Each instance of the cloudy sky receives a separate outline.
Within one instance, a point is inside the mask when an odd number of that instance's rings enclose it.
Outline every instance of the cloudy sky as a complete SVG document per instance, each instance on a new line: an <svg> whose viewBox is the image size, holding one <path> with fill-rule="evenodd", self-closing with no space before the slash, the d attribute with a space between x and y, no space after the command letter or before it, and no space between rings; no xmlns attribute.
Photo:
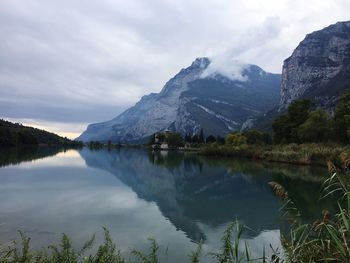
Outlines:
<svg viewBox="0 0 350 263"><path fill-rule="evenodd" d="M269 72L280 73L283 62L307 33L317 30L336 22L350 19L350 0L159 0L0 0L0 117L49 130L73 138L80 134L88 123L109 120L134 103L147 93L160 91L165 82L182 68L188 66L196 57L209 56L216 60L217 67L223 70L227 69L233 59L258 65Z"/></svg>

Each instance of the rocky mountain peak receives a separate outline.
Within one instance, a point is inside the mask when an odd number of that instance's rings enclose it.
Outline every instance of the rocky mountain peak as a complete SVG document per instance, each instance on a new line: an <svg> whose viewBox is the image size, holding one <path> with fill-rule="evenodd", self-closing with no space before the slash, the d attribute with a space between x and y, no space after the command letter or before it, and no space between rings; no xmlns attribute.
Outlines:
<svg viewBox="0 0 350 263"><path fill-rule="evenodd" d="M231 130L238 130L248 125L255 116L277 106L280 81L280 75L268 73L256 66L247 67L244 73L250 81L241 81L233 80L217 72L215 76L209 75L205 77L201 74L210 66L210 58L202 57L194 60L190 66L183 69L166 83L162 90L158 93L153 93L143 97L138 103L110 121L89 125L87 129L78 139L85 141L97 140L101 141L126 142L139 142L148 138L152 134L169 128L183 134L189 133L194 134L203 129L206 135L224 135ZM254 99L262 97L266 98L263 100Z"/></svg>
<svg viewBox="0 0 350 263"><path fill-rule="evenodd" d="M198 67L203 69L207 68L211 61L210 60L208 57L201 57L197 58L192 62L191 67Z"/></svg>
<svg viewBox="0 0 350 263"><path fill-rule="evenodd" d="M286 109L291 102L297 99L304 98L309 98L315 101L319 105L328 108L332 107L340 94L349 87L350 77L350 21L336 23L320 30L307 35L294 51L291 56L284 61L282 73L281 96L279 106L280 111Z"/></svg>

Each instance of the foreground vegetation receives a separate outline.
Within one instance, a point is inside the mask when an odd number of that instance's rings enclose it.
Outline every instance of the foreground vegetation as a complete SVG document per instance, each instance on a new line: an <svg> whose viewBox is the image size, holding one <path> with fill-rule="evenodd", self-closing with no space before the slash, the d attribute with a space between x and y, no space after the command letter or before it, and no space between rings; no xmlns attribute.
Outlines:
<svg viewBox="0 0 350 263"><path fill-rule="evenodd" d="M349 170L341 174L332 162L328 162L330 176L324 183L321 198L326 198L337 193L340 197L338 204L338 212L333 214L327 210L323 210L320 219L310 223L302 223L300 211L283 186L275 182L270 182L271 187L278 197L285 202L281 210L290 225L290 230L282 234L281 239L282 248L264 247L259 257L253 257L249 245L249 241L243 241L242 236L245 232L250 230L236 221L229 225L223 234L221 241L221 249L207 253L203 252L201 243L199 243L197 249L190 254L188 261L198 263L205 257L210 258L211 262L226 263L251 262L274 263L321 262L350 262L350 187ZM75 249L67 236L63 234L61 241L58 245L50 245L48 249L34 250L30 248L30 239L20 232L20 242L16 241L9 244L0 246L0 263L59 263L63 262L68 263L119 263L130 262L159 263L159 247L155 239L150 239L150 248L146 253L136 250L131 250L131 259L126 259L113 241L107 229L104 228L104 242L98 246L95 252L89 253L94 243L94 236L83 245L81 249ZM272 256L267 257L267 250L272 251ZM350 158L346 157L345 163L350 163Z"/></svg>
<svg viewBox="0 0 350 263"><path fill-rule="evenodd" d="M350 262L350 184L348 172L341 176L338 172L333 163L328 162L328 167L331 174L330 178L324 182L322 198L326 198L335 193L339 193L341 197L338 203L339 211L333 215L328 210L323 210L321 218L312 223L305 224L301 223L299 210L288 196L288 192L284 190L283 186L273 182L270 183L276 193L285 203L283 210L291 223L291 231L286 235L282 236L282 243L285 255L284 262ZM350 157L346 161L350 163Z"/></svg>

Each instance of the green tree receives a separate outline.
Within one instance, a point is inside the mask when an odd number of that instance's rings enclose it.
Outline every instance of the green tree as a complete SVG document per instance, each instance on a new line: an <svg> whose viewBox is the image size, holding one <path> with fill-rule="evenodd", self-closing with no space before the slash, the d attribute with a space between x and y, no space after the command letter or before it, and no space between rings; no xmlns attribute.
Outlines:
<svg viewBox="0 0 350 263"><path fill-rule="evenodd" d="M299 126L305 122L308 117L310 109L311 104L310 100L304 99L295 101L288 106L287 114L282 115L276 118L273 122L272 126L274 134L274 141L277 143L283 143L300 142L298 132Z"/></svg>
<svg viewBox="0 0 350 263"><path fill-rule="evenodd" d="M199 143L204 143L205 142L204 139L204 134L203 129L200 130L199 139Z"/></svg>
<svg viewBox="0 0 350 263"><path fill-rule="evenodd" d="M288 108L288 113L289 125L290 131L289 138L287 138L287 142L301 142L299 141L298 130L299 126L305 122L308 117L311 104L310 100L304 99L302 100L298 100L290 104Z"/></svg>
<svg viewBox="0 0 350 263"><path fill-rule="evenodd" d="M340 99L338 106L336 108L334 115L333 123L335 135L335 137L339 140L344 143L349 143L350 137L350 91L344 94Z"/></svg>
<svg viewBox="0 0 350 263"><path fill-rule="evenodd" d="M191 133L186 133L185 136L185 142L191 143L192 142L192 138L190 134Z"/></svg>
<svg viewBox="0 0 350 263"><path fill-rule="evenodd" d="M225 140L225 144L232 146L239 146L247 143L247 138L243 135L241 133L235 132L237 133L231 133L227 135Z"/></svg>
<svg viewBox="0 0 350 263"><path fill-rule="evenodd" d="M148 143L148 145L151 145L155 144L155 138L156 134L152 134L149 138Z"/></svg>
<svg viewBox="0 0 350 263"><path fill-rule="evenodd" d="M209 135L206 139L206 143L212 143L216 142L216 138L212 135Z"/></svg>
<svg viewBox="0 0 350 263"><path fill-rule="evenodd" d="M166 136L166 142L168 143L168 147L171 148L175 148L184 146L184 141L181 135L182 134L176 133L171 133Z"/></svg>
<svg viewBox="0 0 350 263"><path fill-rule="evenodd" d="M287 143L288 138L290 135L289 117L285 114L283 115L281 115L274 120L272 124L273 132L273 139L275 143Z"/></svg>
<svg viewBox="0 0 350 263"><path fill-rule="evenodd" d="M21 131L17 133L18 140L18 144L21 145L34 145L38 144L38 142L34 135L32 133L25 131Z"/></svg>
<svg viewBox="0 0 350 263"><path fill-rule="evenodd" d="M191 141L193 143L200 143L200 140L198 134L196 134L192 136Z"/></svg>
<svg viewBox="0 0 350 263"><path fill-rule="evenodd" d="M157 138L159 143L163 143L165 141L165 137L166 137L164 133L157 133L155 136L156 140Z"/></svg>
<svg viewBox="0 0 350 263"><path fill-rule="evenodd" d="M331 132L331 119L328 113L321 109L316 110L309 113L309 116L305 122L299 126L298 131L298 136L300 141L303 142L320 142L325 141L330 138L329 137Z"/></svg>
<svg viewBox="0 0 350 263"><path fill-rule="evenodd" d="M305 121L308 117L309 112L311 104L310 100L306 99L302 99L304 100L299 100L295 101L289 105L288 110L288 116L290 121L292 122L293 126L297 126L300 125L305 122Z"/></svg>
<svg viewBox="0 0 350 263"><path fill-rule="evenodd" d="M218 135L216 138L216 142L220 145L224 145L225 143L225 138Z"/></svg>
<svg viewBox="0 0 350 263"><path fill-rule="evenodd" d="M250 144L265 144L269 143L269 134L263 132L253 128L252 129L248 129L243 131L243 135L247 138L247 143Z"/></svg>

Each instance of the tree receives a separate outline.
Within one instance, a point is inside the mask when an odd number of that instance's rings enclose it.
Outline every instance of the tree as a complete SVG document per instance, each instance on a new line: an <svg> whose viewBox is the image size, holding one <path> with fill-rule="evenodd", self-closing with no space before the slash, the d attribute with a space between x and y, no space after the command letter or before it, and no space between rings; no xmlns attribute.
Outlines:
<svg viewBox="0 0 350 263"><path fill-rule="evenodd" d="M99 149L103 147L103 144L101 142L97 141L90 141L89 144L89 148L92 149Z"/></svg>
<svg viewBox="0 0 350 263"><path fill-rule="evenodd" d="M29 132L23 131L21 131L17 133L18 140L18 144L21 145L34 145L38 144L38 142L35 136Z"/></svg>
<svg viewBox="0 0 350 263"><path fill-rule="evenodd" d="M349 143L350 137L350 91L346 93L340 98L340 100L338 105L336 108L334 115L333 123L335 135L335 137L339 140L344 143Z"/></svg>
<svg viewBox="0 0 350 263"><path fill-rule="evenodd" d="M227 135L225 141L226 144L232 146L239 146L247 143L247 138L243 135L240 133L231 133Z"/></svg>
<svg viewBox="0 0 350 263"><path fill-rule="evenodd" d="M12 134L9 129L5 128L6 129L0 129L0 146L5 147L16 146L17 143L16 140L15 136L12 135L16 135L14 133Z"/></svg>
<svg viewBox="0 0 350 263"><path fill-rule="evenodd" d="M151 145L155 144L155 138L156 134L152 134L149 138L148 143L148 145Z"/></svg>
<svg viewBox="0 0 350 263"><path fill-rule="evenodd" d="M185 140L184 138L185 142L191 143L192 141L191 135L188 133L185 134Z"/></svg>
<svg viewBox="0 0 350 263"><path fill-rule="evenodd" d="M212 135L209 135L206 139L206 143L212 143L216 142L216 138Z"/></svg>
<svg viewBox="0 0 350 263"><path fill-rule="evenodd" d="M283 143L300 142L298 134L298 130L299 126L305 122L308 117L311 104L310 100L304 99L295 101L288 106L287 114L281 115L274 120L272 126L274 133L274 141L277 143Z"/></svg>
<svg viewBox="0 0 350 263"><path fill-rule="evenodd" d="M199 139L199 143L204 143L205 142L204 139L204 134L203 129L200 130Z"/></svg>
<svg viewBox="0 0 350 263"><path fill-rule="evenodd" d="M217 136L216 141L218 144L223 145L225 144L225 138L221 137L222 136Z"/></svg>
<svg viewBox="0 0 350 263"><path fill-rule="evenodd" d="M304 123L299 126L298 131L298 136L300 141L303 142L320 142L325 141L330 138L329 137L331 132L331 119L328 113L321 109L317 109L317 110L310 112L308 117Z"/></svg>
<svg viewBox="0 0 350 263"><path fill-rule="evenodd" d="M305 121L308 117L309 112L311 104L310 100L306 99L302 99L304 100L299 100L295 101L289 105L288 110L288 117L290 121L291 121L293 126L298 126L305 122Z"/></svg>
<svg viewBox="0 0 350 263"><path fill-rule="evenodd" d="M108 140L107 144L108 150L110 150L112 146L112 141L110 140Z"/></svg>
<svg viewBox="0 0 350 263"><path fill-rule="evenodd" d="M171 133L166 136L166 142L168 143L168 147L171 148L183 147L184 145L184 141L182 137L179 133Z"/></svg>
<svg viewBox="0 0 350 263"><path fill-rule="evenodd" d="M274 120L272 124L273 132L273 139L275 143L285 143L289 142L287 141L290 135L290 131L289 120L288 116L284 114L285 115L281 115Z"/></svg>
<svg viewBox="0 0 350 263"><path fill-rule="evenodd" d="M194 143L199 143L200 139L199 141L199 136L196 134L191 137L191 142Z"/></svg>
<svg viewBox="0 0 350 263"><path fill-rule="evenodd" d="M245 130L244 130L243 134L247 139L247 143L250 144L265 144L269 143L269 134L263 132L253 128Z"/></svg>
<svg viewBox="0 0 350 263"><path fill-rule="evenodd" d="M156 140L157 138L159 143L163 143L165 141L166 137L164 133L157 133L155 136Z"/></svg>
<svg viewBox="0 0 350 263"><path fill-rule="evenodd" d="M287 142L301 142L299 141L298 130L299 126L305 122L308 117L309 112L311 104L310 100L304 99L303 100L299 100L292 102L288 108L288 115L290 131L289 137L287 138Z"/></svg>

